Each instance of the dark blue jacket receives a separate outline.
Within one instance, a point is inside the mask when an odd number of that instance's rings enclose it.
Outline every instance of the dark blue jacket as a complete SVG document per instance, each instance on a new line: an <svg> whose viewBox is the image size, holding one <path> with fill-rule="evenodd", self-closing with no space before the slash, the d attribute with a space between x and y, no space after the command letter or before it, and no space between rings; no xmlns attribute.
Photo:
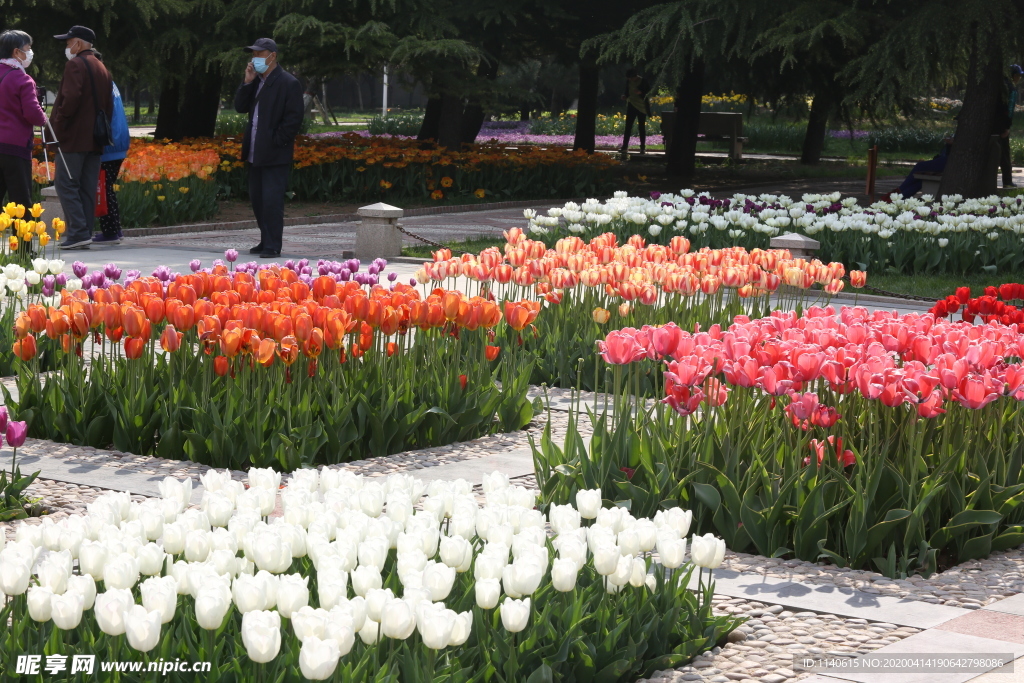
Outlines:
<svg viewBox="0 0 1024 683"><path fill-rule="evenodd" d="M259 96L258 104L259 116L252 165L263 166L289 164L293 161L294 140L300 129L304 117L303 88L295 77L277 66L268 75ZM258 75L251 83L241 85L236 92L234 106L237 112L250 114L242 142L242 161L248 161L252 130L253 108L260 79Z"/></svg>

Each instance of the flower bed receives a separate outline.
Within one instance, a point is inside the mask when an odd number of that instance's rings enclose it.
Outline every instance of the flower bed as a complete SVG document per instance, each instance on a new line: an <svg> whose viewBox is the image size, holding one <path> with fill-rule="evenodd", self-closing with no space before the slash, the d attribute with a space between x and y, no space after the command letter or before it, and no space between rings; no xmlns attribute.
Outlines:
<svg viewBox="0 0 1024 683"><path fill-rule="evenodd" d="M930 571L1024 543L1024 446L1019 438L1024 394L1024 336L1016 327L994 323L980 327L934 319L933 315L899 315L856 308L811 309L802 316L781 311L756 321L740 316L729 329L690 334L672 325L612 332L602 345L602 356L614 367L613 414L599 415L589 452L572 428L562 449L546 438L535 452L545 500L561 502L580 488L599 486L631 504L639 515L666 500L681 500L693 506L697 530L716 530L737 551L754 550L764 556L787 555L810 561L825 559L854 568L872 566L890 577ZM650 399L665 396L656 410L633 411L627 391ZM663 375L649 391L636 383L637 374L653 372L652 362L663 368Z"/></svg>
<svg viewBox="0 0 1024 683"><path fill-rule="evenodd" d="M19 314L15 325L19 399L11 403L35 436L91 446L115 445L118 449L241 469L250 464L291 470L316 463L332 463L469 439L499 429L518 430L530 421L534 411L526 396L532 361L526 354L489 343L505 324L521 331L540 309L531 301L498 303L439 289L423 297L411 286L394 282L390 289L378 284L386 263L377 261L363 273L359 262L310 264L305 260L279 268L240 263L231 274L223 263L182 276L159 267L152 278L130 271L124 285L115 282L121 272L89 274L76 262L76 274L83 279L63 292L60 307L35 304ZM53 370L44 380L37 355L37 339L53 343Z"/></svg>
<svg viewBox="0 0 1024 683"><path fill-rule="evenodd" d="M536 360L531 383L594 389L603 382L594 350L609 321L628 326L656 325L674 321L686 328L727 323L737 314L764 315L774 306L806 305L808 300L826 302L844 287L845 268L842 264L792 259L788 251L734 248L690 252L690 240L677 234L665 245L647 244L641 235L632 235L624 245L610 232L585 242L578 235L559 239L551 249L539 241L529 240L519 228L507 231L504 251L492 247L477 255L452 258L449 250L441 250L416 275L420 282L448 283L450 278L465 276L476 282L469 289L507 299L536 298L548 304L535 322L536 332L524 335L506 328L505 346L521 344ZM863 286L865 274L850 273L855 286Z"/></svg>
<svg viewBox="0 0 1024 683"><path fill-rule="evenodd" d="M586 236L611 231L622 240L639 231L646 231L651 241L665 244L676 234L683 234L697 247L724 247L767 248L771 237L787 231L806 235L820 242L819 257L868 271L881 272L891 269L903 273L973 273L983 268L1014 272L1024 268L1024 251L1021 234L1024 230L1024 198L964 199L956 195L937 200L911 199L877 203L861 208L854 197L842 199L838 193L827 195L805 194L798 200L776 195L740 195L718 200L706 193L684 190L678 195L652 193L650 198L632 197L621 191L608 201L589 200L583 204L571 203L548 210L548 216L531 215L530 234L551 244L566 233Z"/></svg>
<svg viewBox="0 0 1024 683"><path fill-rule="evenodd" d="M940 318L951 316L959 311L964 322L973 323L978 320L985 323L998 322L1006 325L1015 324L1024 324L1024 310L1009 302L1024 302L1024 285L1013 283L1006 283L996 287L992 286L986 287L982 296L972 298L970 287L959 287L956 293L938 301L928 312Z"/></svg>
<svg viewBox="0 0 1024 683"><path fill-rule="evenodd" d="M496 473L484 478L485 505L480 508L466 481L424 483L402 474L379 480L331 469L297 471L279 494L283 517L267 523L278 501L279 473L250 469L249 488L214 470L205 475L202 509L187 509L193 482L164 479L161 498L131 504L126 493L106 493L90 505L88 515L18 529L14 543L0 538L0 591L8 596L0 618L11 625L0 637L4 653L62 657L98 655L101 661L135 661L147 666L183 660L210 663L204 680L368 680L409 683L444 677L465 681L476 675L502 681L591 679L625 681L684 663L721 642L743 620L711 614L711 580L694 593L687 589L693 569L720 565L725 545L712 537L693 537L689 563L684 563L691 516L678 508L641 520L620 508L602 509L600 491L582 491L578 510L569 505L550 508L547 515L534 508L535 494ZM77 681L68 669L46 678ZM544 527L548 521L556 535L549 539ZM651 559L656 547L662 562Z"/></svg>

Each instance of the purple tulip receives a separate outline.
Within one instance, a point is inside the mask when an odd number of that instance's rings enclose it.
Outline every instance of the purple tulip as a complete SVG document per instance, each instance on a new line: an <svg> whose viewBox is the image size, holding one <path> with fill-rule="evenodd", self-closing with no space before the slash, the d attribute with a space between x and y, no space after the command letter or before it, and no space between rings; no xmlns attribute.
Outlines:
<svg viewBox="0 0 1024 683"><path fill-rule="evenodd" d="M57 286L64 287L67 282L67 276L63 273L59 273L55 278Z"/></svg>
<svg viewBox="0 0 1024 683"><path fill-rule="evenodd" d="M396 281L398 277L398 276L397 272L392 272L387 275L387 279L392 282Z"/></svg>
<svg viewBox="0 0 1024 683"><path fill-rule="evenodd" d="M212 266L214 267L218 267L223 266L225 265L223 260L221 259L215 259L213 262Z"/></svg>
<svg viewBox="0 0 1024 683"><path fill-rule="evenodd" d="M190 261L189 266L193 273L197 272L202 268L202 263L200 259L194 259Z"/></svg>
<svg viewBox="0 0 1024 683"><path fill-rule="evenodd" d="M310 265L308 264L310 263L308 259L303 258L298 261L297 265L300 270L305 268Z"/></svg>
<svg viewBox="0 0 1024 683"><path fill-rule="evenodd" d="M375 264L372 264L368 267L367 272L371 275L375 275L379 273L380 271L379 267L374 263Z"/></svg>
<svg viewBox="0 0 1024 683"><path fill-rule="evenodd" d="M235 262L239 255L237 250L233 249L229 249L224 252L224 256L227 261L231 263Z"/></svg>
<svg viewBox="0 0 1024 683"><path fill-rule="evenodd" d="M52 285L48 286L44 283L41 290L43 296L50 297L54 295L56 289Z"/></svg>
<svg viewBox="0 0 1024 683"><path fill-rule="evenodd" d="M80 278L84 276L88 272L87 265L80 261L75 261L72 266L73 271L76 276Z"/></svg>
<svg viewBox="0 0 1024 683"><path fill-rule="evenodd" d="M295 270L295 263L293 259L289 259L284 262L284 267L291 270Z"/></svg>
<svg viewBox="0 0 1024 683"><path fill-rule="evenodd" d="M313 274L312 273L312 269L311 267L307 265L300 268L300 274L309 275Z"/></svg>
<svg viewBox="0 0 1024 683"><path fill-rule="evenodd" d="M21 447L25 442L27 435L27 423L24 421L9 421L6 426L5 433L7 442L11 447L16 448Z"/></svg>
<svg viewBox="0 0 1024 683"><path fill-rule="evenodd" d="M347 269L341 269L337 276L340 281L346 281L350 280L351 276L351 272Z"/></svg>
<svg viewBox="0 0 1024 683"><path fill-rule="evenodd" d="M166 282L170 277L171 270L165 265L160 265L153 271L152 275L163 282Z"/></svg>
<svg viewBox="0 0 1024 683"><path fill-rule="evenodd" d="M324 276L328 275L331 271L329 266L325 264L320 263L317 268L318 273L320 276Z"/></svg>
<svg viewBox="0 0 1024 683"><path fill-rule="evenodd" d="M340 274L343 270L347 270L343 264L339 262L333 262L329 264L331 272L336 275Z"/></svg>
<svg viewBox="0 0 1024 683"><path fill-rule="evenodd" d="M367 275L367 283L370 287L377 285L379 281L377 275Z"/></svg>
<svg viewBox="0 0 1024 683"><path fill-rule="evenodd" d="M87 289L91 287L93 283L93 279L91 275L85 274L81 276L82 288Z"/></svg>
<svg viewBox="0 0 1024 683"><path fill-rule="evenodd" d="M106 280L106 277L103 271L96 270L92 274L92 280L94 285L98 287L102 288Z"/></svg>
<svg viewBox="0 0 1024 683"><path fill-rule="evenodd" d="M8 410L6 406L0 406L0 434L6 432L8 424L9 417Z"/></svg>
<svg viewBox="0 0 1024 683"><path fill-rule="evenodd" d="M650 198L655 201L659 199L661 195L661 193L656 191L651 191L650 194Z"/></svg>
<svg viewBox="0 0 1024 683"><path fill-rule="evenodd" d="M415 287L418 285L417 280L414 278L410 278L409 282L410 286Z"/></svg>
<svg viewBox="0 0 1024 683"><path fill-rule="evenodd" d="M353 272L358 272L361 265L359 259L351 259L346 262L346 264L349 270Z"/></svg>
<svg viewBox="0 0 1024 683"><path fill-rule="evenodd" d="M133 269L126 272L126 282L137 280L141 275L141 270Z"/></svg>

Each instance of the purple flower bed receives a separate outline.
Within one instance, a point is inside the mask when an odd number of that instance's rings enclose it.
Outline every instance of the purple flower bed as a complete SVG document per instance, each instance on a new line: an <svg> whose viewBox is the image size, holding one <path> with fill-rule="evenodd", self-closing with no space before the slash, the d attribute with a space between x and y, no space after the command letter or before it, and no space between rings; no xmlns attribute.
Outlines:
<svg viewBox="0 0 1024 683"><path fill-rule="evenodd" d="M865 138L869 135L869 131L861 130L855 130L851 132L850 130L829 130L829 136L834 138L843 139L861 139Z"/></svg>

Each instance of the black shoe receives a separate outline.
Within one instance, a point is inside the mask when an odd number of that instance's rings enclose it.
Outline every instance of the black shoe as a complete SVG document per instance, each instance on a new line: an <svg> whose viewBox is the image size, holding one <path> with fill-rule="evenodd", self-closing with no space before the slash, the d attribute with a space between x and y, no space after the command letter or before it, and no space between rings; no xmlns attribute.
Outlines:
<svg viewBox="0 0 1024 683"><path fill-rule="evenodd" d="M641 146L639 152L640 155L644 155L645 153L645 147L643 146Z"/></svg>
<svg viewBox="0 0 1024 683"><path fill-rule="evenodd" d="M275 251L273 250L265 250L260 253L260 258L275 258L279 257L281 253L280 250Z"/></svg>
<svg viewBox="0 0 1024 683"><path fill-rule="evenodd" d="M76 240L68 239L60 244L61 249L69 250L78 249L86 249L90 248L94 241L90 238L83 240Z"/></svg>
<svg viewBox="0 0 1024 683"><path fill-rule="evenodd" d="M262 243L260 243L250 249L249 252L251 254L261 254L263 251L263 247Z"/></svg>

